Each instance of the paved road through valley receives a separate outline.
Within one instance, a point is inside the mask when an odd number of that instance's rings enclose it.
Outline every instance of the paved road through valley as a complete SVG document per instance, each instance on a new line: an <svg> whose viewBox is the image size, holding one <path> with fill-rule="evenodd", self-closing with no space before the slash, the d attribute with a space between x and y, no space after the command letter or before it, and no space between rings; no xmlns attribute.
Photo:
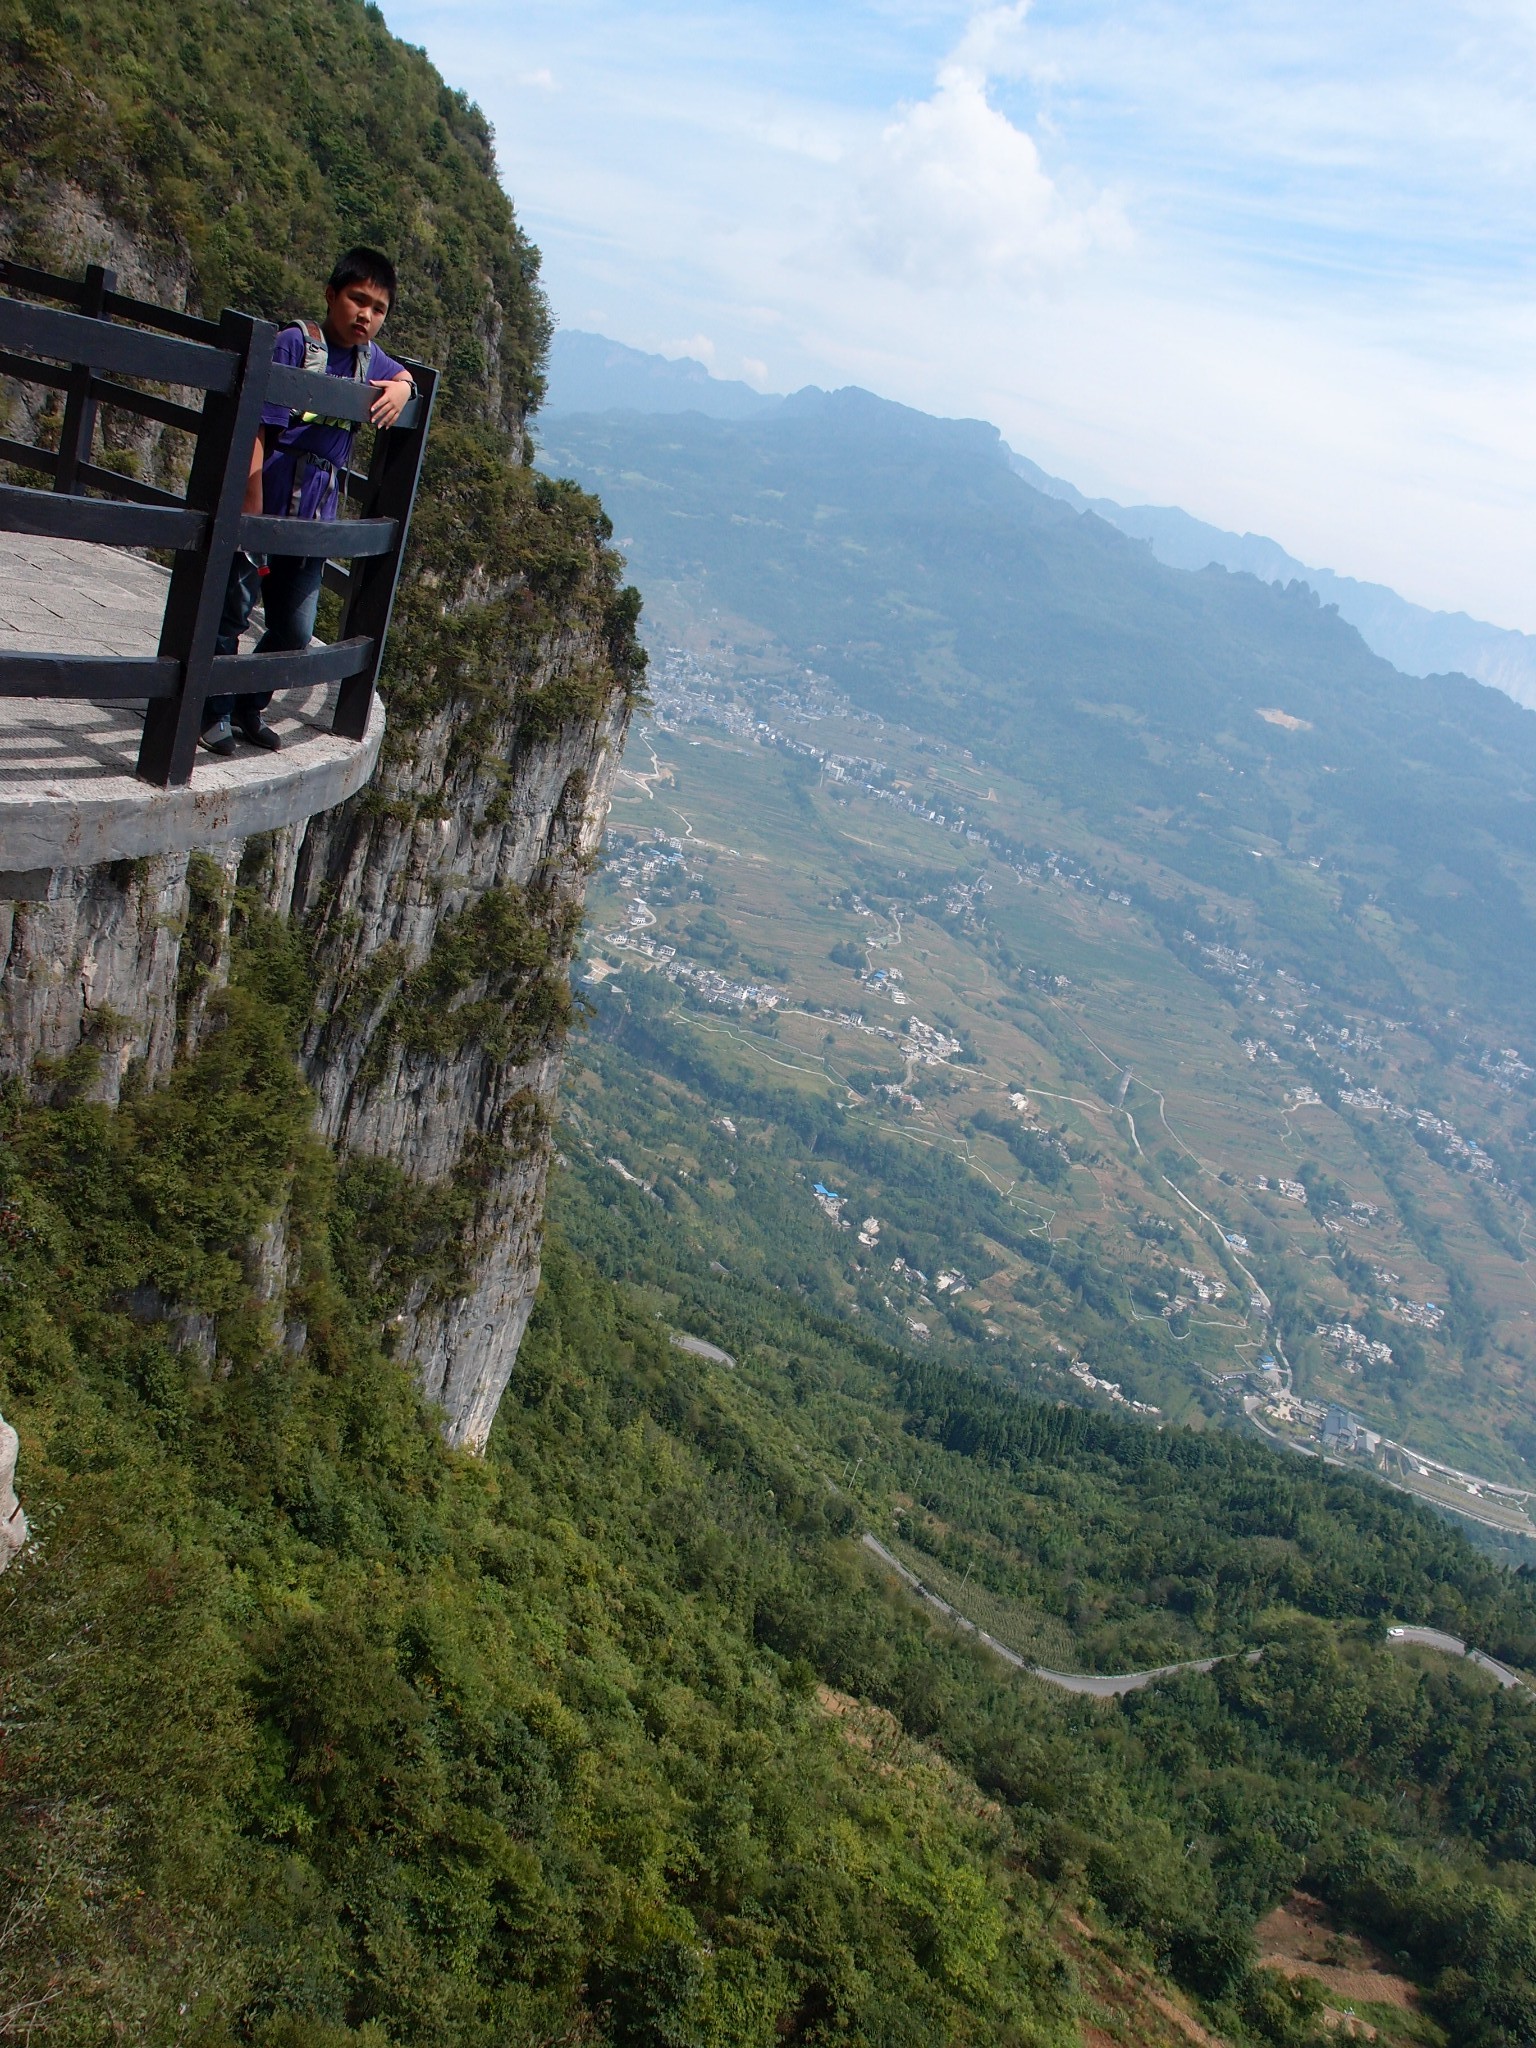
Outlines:
<svg viewBox="0 0 1536 2048"><path fill-rule="evenodd" d="M1115 1698L1146 1687L1157 1680L1186 1671L1208 1672L1225 1659L1212 1657L1119 1674L1065 1673L1034 1665L976 1625L925 1584L869 1531L862 1536L862 1545L909 1585L926 1603L958 1627L976 1636L984 1645L1010 1665L1054 1687L1073 1694L1098 1698ZM1387 1639L1390 1646L1423 1646L1466 1659L1489 1673L1504 1690L1527 1685L1515 1672L1451 1634L1414 1624L1389 1627ZM1241 1654L1247 1663L1258 1663L1262 1651L1253 1648Z"/></svg>

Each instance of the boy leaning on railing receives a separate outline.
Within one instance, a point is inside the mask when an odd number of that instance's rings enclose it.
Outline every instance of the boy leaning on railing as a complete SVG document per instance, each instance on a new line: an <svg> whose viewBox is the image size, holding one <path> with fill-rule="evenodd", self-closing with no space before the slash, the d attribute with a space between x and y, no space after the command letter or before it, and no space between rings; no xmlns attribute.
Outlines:
<svg viewBox="0 0 1536 2048"><path fill-rule="evenodd" d="M358 247L340 257L327 284L325 322L297 322L281 330L273 346L273 362L381 387L369 411L375 429L391 427L416 389L410 373L381 349L375 338L393 305L397 284L393 263L377 251ZM268 404L251 453L244 512L324 521L337 517L355 430L355 423ZM266 626L256 652L302 651L312 638L324 567L324 558L272 555L265 567L241 550L233 562L215 652L233 655L258 598L264 603ZM201 743L219 756L236 752L236 732L252 745L276 751L281 741L262 716L272 692L211 695L204 704Z"/></svg>

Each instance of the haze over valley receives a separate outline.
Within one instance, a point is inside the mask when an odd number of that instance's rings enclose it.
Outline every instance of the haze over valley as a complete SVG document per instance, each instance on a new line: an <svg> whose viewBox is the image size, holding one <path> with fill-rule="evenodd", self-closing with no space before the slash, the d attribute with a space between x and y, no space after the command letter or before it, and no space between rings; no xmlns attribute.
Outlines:
<svg viewBox="0 0 1536 2048"><path fill-rule="evenodd" d="M882 1209L880 1174L831 1171L828 1137L797 1161L820 1296L910 1342L953 1344L1030 1384L1065 1384L1180 1420L1209 1417L1352 1458L1497 1530L1526 1532L1536 1326L1526 1251L1536 1057L1524 1039L1535 877L1526 818L1536 761L1532 714L1468 680L1398 675L1305 586L1165 569L1107 526L1033 490L985 426L933 420L853 391L748 405L732 391L687 412L637 410L649 366L613 359L615 409L563 413L558 355L542 460L600 490L649 597L653 708L631 740L588 949L600 1008L662 1001L684 1043L700 1032L769 1075L782 1069L845 1124L938 1149L972 1177L994 1220L957 1232L949 1186L936 1180L916 1238L843 1230ZM815 1180L841 1198L815 1215Z"/></svg>

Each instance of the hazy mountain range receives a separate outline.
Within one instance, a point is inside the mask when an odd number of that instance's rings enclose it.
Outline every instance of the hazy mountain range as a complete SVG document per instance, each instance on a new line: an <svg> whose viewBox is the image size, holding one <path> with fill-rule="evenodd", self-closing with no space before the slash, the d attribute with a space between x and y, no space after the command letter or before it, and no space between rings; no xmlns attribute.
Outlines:
<svg viewBox="0 0 1536 2048"><path fill-rule="evenodd" d="M1051 476L1029 458L1009 450L1013 470L1034 488L1147 543L1158 560L1170 567L1195 571L1212 564L1271 582L1303 581L1357 629L1369 647L1407 675L1459 672L1498 688L1522 704L1536 709L1536 637L1479 621L1464 613L1437 612L1411 602L1391 589L1303 563L1267 536L1227 532L1174 507L1124 506L1108 498L1088 498L1067 481ZM647 354L598 335L561 329L552 346L546 411L555 414L624 410L663 414L695 412L721 420L744 420L767 415L787 402L782 395L760 393L743 382L717 378L698 360Z"/></svg>

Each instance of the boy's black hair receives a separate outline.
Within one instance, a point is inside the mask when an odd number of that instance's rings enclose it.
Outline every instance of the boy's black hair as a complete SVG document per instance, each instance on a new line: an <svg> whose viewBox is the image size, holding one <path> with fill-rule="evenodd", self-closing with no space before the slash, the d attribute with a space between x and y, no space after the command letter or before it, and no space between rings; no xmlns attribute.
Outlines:
<svg viewBox="0 0 1536 2048"><path fill-rule="evenodd" d="M363 282L378 285L386 291L392 308L397 292L397 276L394 264L383 253L365 246L356 246L344 253L336 262L327 285L328 290L339 292L351 284Z"/></svg>

